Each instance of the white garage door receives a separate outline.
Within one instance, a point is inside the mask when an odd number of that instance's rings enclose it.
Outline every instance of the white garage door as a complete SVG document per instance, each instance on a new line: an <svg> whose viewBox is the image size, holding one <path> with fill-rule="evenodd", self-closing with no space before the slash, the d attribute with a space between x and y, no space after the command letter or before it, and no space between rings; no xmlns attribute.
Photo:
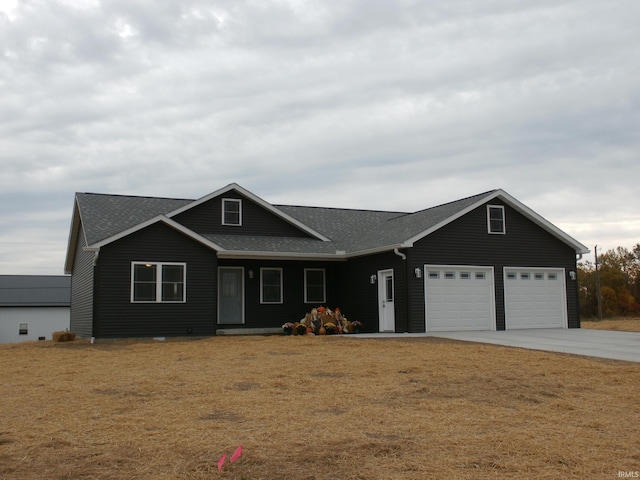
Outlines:
<svg viewBox="0 0 640 480"><path fill-rule="evenodd" d="M443 266L425 265L426 331L486 330L495 330L495 311L493 269L489 267L465 266Z"/></svg>
<svg viewBox="0 0 640 480"><path fill-rule="evenodd" d="M506 329L541 328L567 328L567 316L564 269L516 268L504 268L505 288L505 317Z"/></svg>

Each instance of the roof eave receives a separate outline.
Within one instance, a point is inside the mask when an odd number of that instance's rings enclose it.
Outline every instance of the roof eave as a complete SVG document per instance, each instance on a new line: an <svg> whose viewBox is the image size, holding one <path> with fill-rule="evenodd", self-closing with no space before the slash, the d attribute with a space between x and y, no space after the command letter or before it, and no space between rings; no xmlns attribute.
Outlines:
<svg viewBox="0 0 640 480"><path fill-rule="evenodd" d="M403 242L401 243L388 245L350 252L347 254L347 258L351 258L370 255L389 252L399 249L409 248L413 246L413 244L409 242Z"/></svg>
<svg viewBox="0 0 640 480"><path fill-rule="evenodd" d="M404 244L411 246L419 240L427 236L484 204L497 198L501 199L510 206L559 239L574 249L576 253L585 254L591 252L588 248L525 205L513 197L502 189L498 189L489 193L474 203L465 208L435 225L406 240Z"/></svg>
<svg viewBox="0 0 640 480"><path fill-rule="evenodd" d="M75 259L75 253L77 248L78 238L80 234L84 234L84 230L81 228L82 224L80 210L78 205L77 194L74 198L74 204L67 246L66 256L63 270L65 274L71 274L72 272Z"/></svg>
<svg viewBox="0 0 640 480"><path fill-rule="evenodd" d="M590 252L589 248L584 245L547 220L536 212L513 197L503 190L498 190L492 198L500 197L503 200L513 208L529 218L535 223L546 230L557 238L573 248L577 254L586 254Z"/></svg>
<svg viewBox="0 0 640 480"><path fill-rule="evenodd" d="M345 253L318 253L296 252L255 251L225 250L217 252L217 257L221 259L254 260L266 260L270 259L287 260L301 260L340 261L346 261L348 257Z"/></svg>
<svg viewBox="0 0 640 480"><path fill-rule="evenodd" d="M84 249L87 251L97 251L102 247L132 234L156 223L161 222L211 249L219 252L224 250L222 247L187 228L164 215L159 215L155 217L139 224L126 230L88 246Z"/></svg>

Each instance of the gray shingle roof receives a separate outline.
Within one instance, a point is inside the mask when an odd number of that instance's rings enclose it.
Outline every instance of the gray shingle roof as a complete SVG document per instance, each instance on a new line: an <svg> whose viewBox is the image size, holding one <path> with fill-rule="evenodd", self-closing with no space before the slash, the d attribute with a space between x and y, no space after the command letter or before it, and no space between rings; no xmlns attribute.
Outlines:
<svg viewBox="0 0 640 480"><path fill-rule="evenodd" d="M88 246L92 244L140 224L159 215L168 213L185 205L194 200L113 195L86 193L77 193L76 197Z"/></svg>
<svg viewBox="0 0 640 480"><path fill-rule="evenodd" d="M335 254L339 251L351 253L398 245L443 222L492 193L492 191L412 213L393 211L380 211L283 205L272 206L314 230L328 237L331 241L303 238L207 234L203 237L226 250L238 252L257 252L307 254ZM88 246L102 241L158 216L168 214L191 203L196 200L83 193L77 193L76 198Z"/></svg>
<svg viewBox="0 0 640 480"><path fill-rule="evenodd" d="M77 207L74 216L65 265L65 272L71 272L74 258L78 228L82 228L88 245L98 247L124 235L148 221L163 215L169 217L233 189L311 235L306 238L209 234L203 235L184 229L184 233L212 247L220 247L219 255L271 255L333 256L356 255L410 246L416 241L486 201L498 197L528 217L537 224L573 247L578 253L588 253L588 248L576 241L502 190L494 190L415 212L380 211L269 204L236 184L232 184L197 200L82 193L76 193Z"/></svg>
<svg viewBox="0 0 640 480"><path fill-rule="evenodd" d="M343 251L349 254L396 247L418 239L487 199L500 195L510 199L509 195L497 189L412 213L392 211L379 211L284 205L265 205L289 216L292 220L321 234L331 241L308 238L301 238L231 235L201 235L225 250L235 252L328 255ZM161 215L166 215L188 206L197 200L77 193L77 203L88 245L102 241ZM512 203L539 224L561 238L577 246L578 251L589 251L578 243L512 198Z"/></svg>

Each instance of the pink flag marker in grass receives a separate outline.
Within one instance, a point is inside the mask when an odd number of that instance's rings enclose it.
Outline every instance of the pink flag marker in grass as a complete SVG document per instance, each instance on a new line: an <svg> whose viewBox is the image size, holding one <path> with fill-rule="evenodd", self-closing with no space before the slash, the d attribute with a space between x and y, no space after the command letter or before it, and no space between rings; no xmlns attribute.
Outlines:
<svg viewBox="0 0 640 480"><path fill-rule="evenodd" d="M232 463L236 461L242 454L242 445L239 445L234 452L230 458L230 462Z"/></svg>
<svg viewBox="0 0 640 480"><path fill-rule="evenodd" d="M222 469L227 456L227 454L226 453L222 455L218 461L218 470L221 471Z"/></svg>

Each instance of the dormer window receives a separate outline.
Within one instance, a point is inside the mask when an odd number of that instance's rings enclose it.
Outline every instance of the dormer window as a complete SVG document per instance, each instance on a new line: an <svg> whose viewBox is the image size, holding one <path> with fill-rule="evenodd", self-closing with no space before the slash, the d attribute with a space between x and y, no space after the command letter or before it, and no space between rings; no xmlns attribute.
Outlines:
<svg viewBox="0 0 640 480"><path fill-rule="evenodd" d="M222 224L230 226L240 226L242 223L242 205L240 199L222 199Z"/></svg>
<svg viewBox="0 0 640 480"><path fill-rule="evenodd" d="M488 234L506 234L505 221L505 217L504 206L498 205L487 205L487 212Z"/></svg>

